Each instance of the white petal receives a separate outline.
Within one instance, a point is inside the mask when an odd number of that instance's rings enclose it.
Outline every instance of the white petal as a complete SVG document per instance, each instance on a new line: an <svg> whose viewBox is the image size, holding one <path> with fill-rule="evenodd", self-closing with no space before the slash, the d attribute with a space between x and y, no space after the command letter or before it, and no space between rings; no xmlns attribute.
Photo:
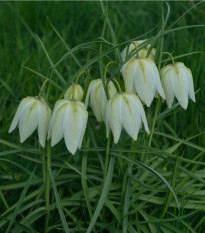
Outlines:
<svg viewBox="0 0 205 233"><path fill-rule="evenodd" d="M65 111L68 104L69 100L59 100L58 102L57 100L55 107L54 106L54 111L52 116L50 126L48 135L51 136L51 145L52 147L58 143L63 137L63 123Z"/></svg>
<svg viewBox="0 0 205 233"><path fill-rule="evenodd" d="M56 117L56 115L58 111L61 107L63 105L69 102L67 101L69 100L64 99L62 100L58 100L55 104L52 116L50 121L48 133L48 140L51 138L53 123Z"/></svg>
<svg viewBox="0 0 205 233"><path fill-rule="evenodd" d="M107 100L106 107L106 122L105 120L106 124L106 137L108 138L110 130L110 126L112 123L112 117L111 110L112 112L111 107L111 100L109 100L108 102Z"/></svg>
<svg viewBox="0 0 205 233"><path fill-rule="evenodd" d="M146 59L138 59L140 58L136 59L135 74L134 83L136 91L140 98L148 107L150 106L153 99L154 99L156 87L155 80L153 77L153 74L147 68L148 63L147 63Z"/></svg>
<svg viewBox="0 0 205 233"><path fill-rule="evenodd" d="M133 104L133 102L130 97L133 94L123 94L122 97L122 104L121 121L122 125L126 131L130 136L133 140L137 140L137 136L138 134L141 121L141 117L139 113L139 112L135 111L137 110L135 104Z"/></svg>
<svg viewBox="0 0 205 233"><path fill-rule="evenodd" d="M171 69L171 80L174 92L177 99L181 106L185 109L187 108L188 102L188 86L187 82L186 77L183 73L180 68L178 68L176 64L175 66L174 64L173 69Z"/></svg>
<svg viewBox="0 0 205 233"><path fill-rule="evenodd" d="M111 115L112 120L110 126L113 133L114 139L114 143L117 143L119 140L122 128L121 122L122 110L123 112L122 105L122 98L121 94L117 94L111 101Z"/></svg>
<svg viewBox="0 0 205 233"><path fill-rule="evenodd" d="M165 99L165 96L164 91L161 84L159 72L156 65L155 64L150 58L149 61L147 64L147 68L150 72L151 74L152 72L152 77L155 81L155 84L158 92L163 99Z"/></svg>
<svg viewBox="0 0 205 233"><path fill-rule="evenodd" d="M14 117L8 132L10 133L15 129L19 122L20 117L22 113L27 107L33 103L34 99L33 97L26 97L28 98L24 98L21 102L20 105L19 105Z"/></svg>
<svg viewBox="0 0 205 233"><path fill-rule="evenodd" d="M31 102L33 103L29 105L24 109L20 118L19 125L20 141L21 143L25 141L34 131L37 127L38 121L38 115L37 104L37 100Z"/></svg>
<svg viewBox="0 0 205 233"><path fill-rule="evenodd" d="M170 109L172 105L174 100L174 93L172 84L171 79L171 71L172 67L169 65L166 66L161 69L162 85L165 93L166 99L167 104Z"/></svg>
<svg viewBox="0 0 205 233"><path fill-rule="evenodd" d="M91 93L100 82L101 84L102 80L100 79L95 79L97 80L92 80L89 85L86 96L85 103L86 109L88 107L90 96Z"/></svg>
<svg viewBox="0 0 205 233"><path fill-rule="evenodd" d="M195 96L194 89L193 78L191 70L185 67L180 70L183 70L185 74L187 79L188 89L188 93L193 102L194 102L196 101Z"/></svg>
<svg viewBox="0 0 205 233"><path fill-rule="evenodd" d="M102 97L102 92L104 91L102 83L100 83L94 87L96 88L92 90L90 94L90 105L92 109L93 113L97 119L97 121L101 122L102 120L102 101L103 101L102 99L103 95ZM103 100L106 101L106 100L107 99Z"/></svg>
<svg viewBox="0 0 205 233"><path fill-rule="evenodd" d="M131 99L130 97L130 102L133 101L134 110L140 114L142 121L144 125L145 129L148 134L150 133L149 128L148 126L146 117L144 109L142 104L140 100L136 95L132 95ZM140 120L139 129L141 126L141 122ZM137 114L136 112L135 114ZM139 124L139 121L138 122Z"/></svg>
<svg viewBox="0 0 205 233"><path fill-rule="evenodd" d="M38 101L37 105L38 113L38 133L39 141L42 147L45 147L46 135L47 137L48 129L49 125L51 116L51 111L47 104L42 101Z"/></svg>
<svg viewBox="0 0 205 233"><path fill-rule="evenodd" d="M133 86L135 75L135 70L136 58L133 58L123 65L122 69L122 73L125 85L125 91L131 93L135 92L134 91L133 87L134 85Z"/></svg>
<svg viewBox="0 0 205 233"><path fill-rule="evenodd" d="M79 101L70 101L66 108L65 115L63 123L64 129L64 139L68 150L73 154L75 154L77 148L81 146L84 133L85 133L86 126L88 115L87 111L86 111L85 107L81 107L83 106L77 102Z"/></svg>

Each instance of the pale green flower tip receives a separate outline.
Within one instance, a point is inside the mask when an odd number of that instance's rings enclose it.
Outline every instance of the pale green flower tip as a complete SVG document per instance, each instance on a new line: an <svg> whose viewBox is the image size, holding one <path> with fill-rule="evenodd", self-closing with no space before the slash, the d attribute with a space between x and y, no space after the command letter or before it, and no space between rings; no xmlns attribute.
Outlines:
<svg viewBox="0 0 205 233"><path fill-rule="evenodd" d="M64 99L75 99L80 101L83 97L84 93L83 89L79 84L75 83L73 83L68 89L65 94L64 97Z"/></svg>

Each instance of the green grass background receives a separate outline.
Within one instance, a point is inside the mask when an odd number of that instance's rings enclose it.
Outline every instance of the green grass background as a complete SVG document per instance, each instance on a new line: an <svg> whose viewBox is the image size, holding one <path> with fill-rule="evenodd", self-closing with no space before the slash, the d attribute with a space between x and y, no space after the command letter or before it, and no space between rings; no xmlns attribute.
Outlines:
<svg viewBox="0 0 205 233"><path fill-rule="evenodd" d="M49 78L51 75L54 82L63 88L62 84L52 69L36 35L40 38L54 64L68 51L47 20L47 16L62 37L71 48L84 43L96 40L102 35L103 25L105 20L99 2L56 2L0 2L0 113L0 139L4 140L0 145L0 154L1 158L16 162L30 171L34 168L37 160L41 160L40 156L29 152L30 148L40 149L37 139L37 134L27 140L23 146L27 148L26 152L14 152L7 154L12 148L6 141L20 146L18 130L9 135L8 130L20 100L25 97L38 95L39 89L44 81L37 75L22 66L28 67ZM204 159L205 100L205 26L176 31L164 36L164 51L168 51L176 57L185 54L199 51L201 52L177 59L182 62L192 70L196 95L196 103L189 102L187 112L178 106L169 114L157 121L156 131L167 135L160 135L154 134L152 145L154 149L159 150L176 147L176 151L170 149L170 153L174 152L173 162L175 163L177 156L192 160L197 157L197 165L190 162L181 161L180 165L190 171L192 175L188 179L180 169L174 169L173 163L165 159L164 163L156 168L173 185L173 171L178 184L185 179L185 184L195 184L183 196L179 190L175 190L180 198L180 206L184 206L188 200L193 200L193 206L187 209L183 207L179 213L176 208L169 208L166 219L175 218L174 220L165 222L162 227L157 221L162 211L161 205L166 202L164 198L168 192L163 191L164 187L159 181L150 179L146 184L154 187L153 183L159 182L157 196L154 200L155 192L149 190L141 184L148 199L154 199L150 202L144 199L137 200L141 187L136 188L139 192L135 193L134 185L131 196L137 198L131 202L129 221L132 226L128 225L128 232L204 232L205 226L204 212L205 208ZM137 1L133 2L114 2L108 2L108 13L119 44L153 30L142 39L149 38L157 34L160 28L161 19L160 10L160 2ZM68 209L64 211L71 228L75 232L85 232L90 220L83 195L78 194L82 191L79 174L75 179L76 172L68 168L62 175L66 176L60 179L58 185L60 198L70 198L74 196L73 200L63 200L71 203ZM23 186L18 188L18 182L28 181L28 173L10 162L1 160L0 165L0 187L9 207L19 201ZM89 154L88 169L89 177L97 186L101 187L102 175L99 169L99 162L96 158L96 153L88 150L70 158L71 163L76 169L81 170L81 154ZM121 232L121 223L117 221L116 215L109 208L104 207L96 225L95 232ZM193 9L173 27L178 27L201 24L205 24L205 3ZM170 1L170 17L167 24L167 28L193 5L193 1ZM70 56L58 66L58 70L67 83L79 68L74 59ZM125 173L122 167L122 172L116 173L120 177L115 177L110 198L120 215L120 200L123 196L120 185ZM83 64L99 53L99 43L79 50L75 54L79 61ZM41 225L44 213L38 212L43 215L33 223L25 220L22 224L27 227L25 232L41 232ZM57 209L53 208L49 226L57 225L52 232L63 232ZM32 206L28 211L23 212L24 216L19 214L15 220L16 225L12 232L23 232L23 227L17 224L36 207ZM62 92L51 85L49 101L52 106ZM100 78L99 61L91 66L91 79ZM92 208L93 212L98 202L99 194L93 194ZM108 54L109 58L103 58L103 67L111 59L115 59L115 52ZM96 136L97 144L103 147L105 140L100 134ZM65 151L65 147L62 141L53 154ZM111 43L111 34L107 26L104 38ZM6 207L0 198L0 214L4 213ZM40 164L34 173L41 179L41 168ZM7 226L0 223L0 232L6 232ZM167 109L166 104L161 104L160 109L161 113ZM59 160L56 158L54 171L58 171ZM189 214L193 214L181 220L177 218ZM19 155L31 157L32 161L27 160ZM178 138L184 139L185 143L179 144ZM90 123L92 128L95 124L94 117ZM153 115L153 110L147 110L149 116ZM141 211L135 214L139 203ZM95 148L91 137L90 147ZM103 50L107 49L110 45L104 44ZM10 184L15 185L10 189L5 186ZM193 146L187 139L192 137ZM7 215L3 215L0 220L3 221ZM74 177L70 182L69 174ZM139 174L135 166L134 173ZM195 182L195 176L201 179ZM40 194L35 200L42 198ZM120 46L121 51L125 46ZM65 183L67 178L70 183ZM95 181L94 176L99 177ZM54 204L54 196L51 200ZM36 204L39 208L41 203Z"/></svg>

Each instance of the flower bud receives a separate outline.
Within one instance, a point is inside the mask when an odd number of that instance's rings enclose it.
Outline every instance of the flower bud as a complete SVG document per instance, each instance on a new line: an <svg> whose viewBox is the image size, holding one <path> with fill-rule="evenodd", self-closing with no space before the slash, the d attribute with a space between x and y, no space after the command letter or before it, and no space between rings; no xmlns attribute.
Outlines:
<svg viewBox="0 0 205 233"><path fill-rule="evenodd" d="M9 131L10 134L17 126L18 124L19 128L20 138L20 142L22 143L31 135L32 135L35 129L38 128L38 134L40 145L45 148L45 142L48 130L50 120L51 116L51 111L50 109L42 97L25 97L21 102L18 108L11 125Z"/></svg>
<svg viewBox="0 0 205 233"><path fill-rule="evenodd" d="M75 83L73 83L68 89L65 94L64 97L64 99L73 99L81 101L81 100L83 96L84 92L82 88L79 84Z"/></svg>
<svg viewBox="0 0 205 233"><path fill-rule="evenodd" d="M83 103L79 101L75 100L68 100L64 99L62 100L58 100L55 105L53 113L50 124L48 135L48 139L52 138L51 139L51 145L52 147L56 145L62 138L64 138L66 146L69 152L73 154L73 156L78 148L80 149L85 131L88 117L88 113Z"/></svg>
<svg viewBox="0 0 205 233"><path fill-rule="evenodd" d="M89 85L87 93L85 103L87 109L88 105L88 102L90 106L93 112L93 113L97 119L98 122L104 121L105 123L105 114L107 98L106 95L103 85L102 80L100 79L95 79L97 80L92 80ZM111 80L108 85L108 91L111 99L117 92L115 86Z"/></svg>
<svg viewBox="0 0 205 233"><path fill-rule="evenodd" d="M106 108L106 133L108 138L110 127L114 137L114 141L116 144L119 140L122 128L126 129L125 130L133 140L137 140L139 130L141 126L142 122L143 122L146 131L149 133L149 130L144 110L142 105L139 99L135 94L129 93L117 93L114 98L110 99L107 103Z"/></svg>
<svg viewBox="0 0 205 233"><path fill-rule="evenodd" d="M149 108L155 96L156 92L158 92L163 99L165 99L165 95L161 84L160 79L159 73L154 61L148 58L134 58L122 67L122 74L124 79L125 85L125 91L131 93L137 93L141 100L142 100Z"/></svg>
<svg viewBox="0 0 205 233"><path fill-rule="evenodd" d="M191 70L184 65L184 63L178 62L176 63L167 65L161 69L162 85L164 89L167 104L170 109L172 105L174 100L175 95L180 105L185 109L187 109L188 101L188 97L190 97L194 103L195 101L195 95L194 90L193 79Z"/></svg>
<svg viewBox="0 0 205 233"><path fill-rule="evenodd" d="M146 58L148 52L151 45L152 44L148 44L147 46L139 50L139 51L136 55L141 58ZM133 41L129 46L129 47L128 55L133 52L136 48L137 46L138 48L140 44L146 41L147 40L141 40L137 41ZM154 48L152 48L148 57L149 58L153 60L154 60L155 54L156 53L156 49ZM127 51L127 47L128 47L127 45L122 52L121 55L123 62L126 60Z"/></svg>

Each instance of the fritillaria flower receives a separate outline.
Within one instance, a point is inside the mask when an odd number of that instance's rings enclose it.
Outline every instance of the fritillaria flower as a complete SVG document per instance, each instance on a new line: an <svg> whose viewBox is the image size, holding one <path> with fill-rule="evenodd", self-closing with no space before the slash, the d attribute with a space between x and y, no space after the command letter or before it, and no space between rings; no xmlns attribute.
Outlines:
<svg viewBox="0 0 205 233"><path fill-rule="evenodd" d="M81 100L83 96L84 92L82 88L79 84L75 83L73 83L68 89L65 94L64 97L64 99L73 99L81 101Z"/></svg>
<svg viewBox="0 0 205 233"><path fill-rule="evenodd" d="M128 55L138 48L140 44L146 41L147 40L141 40L137 41L132 41L132 43L131 43L127 46L125 47L121 54L122 59L123 63L126 59L126 55ZM148 44L147 46L139 50L139 51L136 55L137 57L146 58L150 47L152 45ZM156 51L156 49L154 48L152 48L148 56L148 58L155 60L154 59ZM129 51L127 51L128 47L129 46Z"/></svg>
<svg viewBox="0 0 205 233"><path fill-rule="evenodd" d="M184 63L179 62L171 64L170 64L166 66L161 69L162 85L164 89L167 104L169 108L172 106L174 98L175 95L180 105L185 109L187 109L188 101L188 97L190 97L194 103L195 101L195 95L194 90L193 79L191 70L184 65Z"/></svg>
<svg viewBox="0 0 205 233"><path fill-rule="evenodd" d="M137 93L140 99L141 99L149 108L151 104L157 92L158 93L159 93L162 98L165 99L165 95L161 84L160 77L158 70L153 60L148 58L139 58L135 57L134 59L130 60L127 64L122 67L122 73L125 84L125 91L131 93Z"/></svg>
<svg viewBox="0 0 205 233"><path fill-rule="evenodd" d="M95 79L97 80L92 80L89 85L86 97L85 104L87 108L89 104L93 112L93 113L97 119L98 122L104 121L105 123L105 115L106 103L107 99L106 94L104 89L103 84L101 79ZM108 85L108 91L111 99L117 92L117 91L114 84L110 81Z"/></svg>
<svg viewBox="0 0 205 233"><path fill-rule="evenodd" d="M74 100L68 100L64 99L62 100L58 100L55 105L54 107L53 114L51 119L50 124L48 135L48 139L52 138L51 139L51 145L52 147L56 145L63 137L67 148L70 153L75 154L76 150L81 148L82 142L86 127L88 117L88 113L86 109L84 104L80 101Z"/></svg>
<svg viewBox="0 0 205 233"><path fill-rule="evenodd" d="M143 122L146 132L149 133L149 130L144 110L142 104L139 99L135 94L129 93L117 93L114 98L110 99L107 103L106 108L106 133L108 138L110 127L114 137L114 142L116 143L118 142L120 137L121 131L124 127L125 130L133 140L137 140L138 134L139 131L142 123Z"/></svg>
<svg viewBox="0 0 205 233"><path fill-rule="evenodd" d="M50 109L42 97L36 96L38 97L27 97L22 100L18 108L10 127L9 132L10 134L17 126L18 125L19 126L20 142L22 143L31 135L32 135L35 129L38 128L38 134L40 145L45 148L45 143L51 116L51 111Z"/></svg>

